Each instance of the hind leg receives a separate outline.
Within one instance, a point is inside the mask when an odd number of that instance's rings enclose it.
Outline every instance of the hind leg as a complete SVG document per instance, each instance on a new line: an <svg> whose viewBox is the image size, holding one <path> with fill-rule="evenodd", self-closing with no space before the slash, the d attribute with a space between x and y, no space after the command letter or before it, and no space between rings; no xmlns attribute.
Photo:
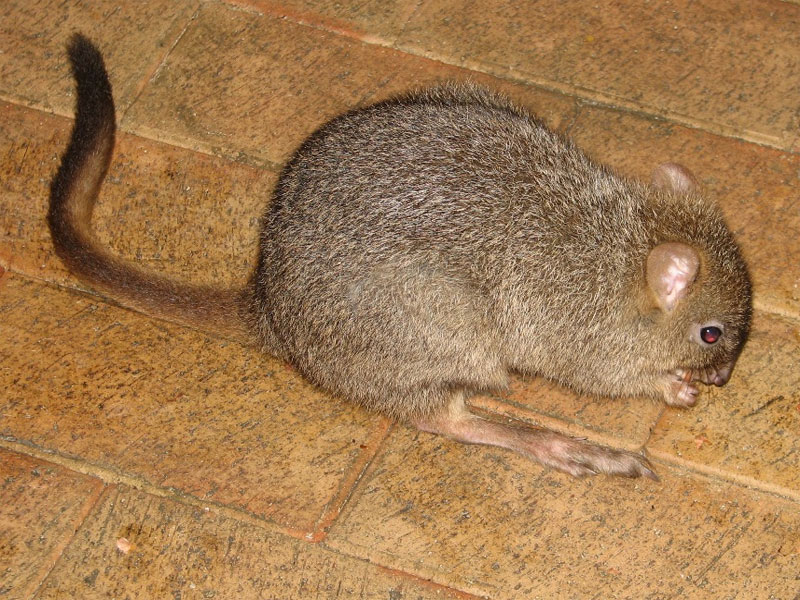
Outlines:
<svg viewBox="0 0 800 600"><path fill-rule="evenodd" d="M422 431L439 434L466 443L490 445L508 449L533 459L544 465L557 469L578 477L601 473L631 477L647 477L658 480L647 459L636 453L600 446L581 439L569 437L547 429L507 425L487 420L470 413L464 402L463 393L457 392L453 396L447 408L437 415L414 420L414 424Z"/></svg>

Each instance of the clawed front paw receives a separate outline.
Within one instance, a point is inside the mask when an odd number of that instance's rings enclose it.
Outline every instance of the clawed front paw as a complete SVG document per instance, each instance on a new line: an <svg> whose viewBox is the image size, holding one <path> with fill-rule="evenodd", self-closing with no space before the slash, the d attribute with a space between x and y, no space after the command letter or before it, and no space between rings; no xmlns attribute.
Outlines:
<svg viewBox="0 0 800 600"><path fill-rule="evenodd" d="M685 408L693 406L696 404L699 391L697 387L692 384L692 370L677 369L670 373L665 383L664 398L667 405Z"/></svg>

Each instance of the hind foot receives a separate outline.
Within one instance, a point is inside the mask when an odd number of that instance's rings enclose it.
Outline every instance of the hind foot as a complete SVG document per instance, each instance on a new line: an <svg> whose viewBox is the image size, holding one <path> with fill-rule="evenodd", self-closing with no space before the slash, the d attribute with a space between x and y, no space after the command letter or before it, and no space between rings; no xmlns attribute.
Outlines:
<svg viewBox="0 0 800 600"><path fill-rule="evenodd" d="M456 394L447 410L435 417L415 420L415 425L423 431L440 434L465 443L483 444L506 448L531 458L545 465L578 477L602 473L630 477L647 477L654 480L659 480L648 461L642 454L601 446L578 438L574 438L546 429L511 426L487 420L470 413L463 401L463 395Z"/></svg>

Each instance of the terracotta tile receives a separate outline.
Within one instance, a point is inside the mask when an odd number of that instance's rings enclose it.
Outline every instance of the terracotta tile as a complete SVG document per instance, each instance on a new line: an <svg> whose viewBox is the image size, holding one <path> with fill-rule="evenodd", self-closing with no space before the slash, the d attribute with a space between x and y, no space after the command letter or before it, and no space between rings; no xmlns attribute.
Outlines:
<svg viewBox="0 0 800 600"><path fill-rule="evenodd" d="M287 21L236 10L217 4L206 4L123 122L124 126L145 136L204 151L260 163L281 164L305 138L327 120L356 106L369 103L420 86L447 79L488 79L458 69ZM550 103L565 107L561 112L571 112L573 101L550 94L534 93L523 90L515 92L518 97L536 96L546 113L558 113Z"/></svg>
<svg viewBox="0 0 800 600"><path fill-rule="evenodd" d="M766 511L755 511L751 526L742 536L755 535L755 539L749 541L737 540L728 547L718 549L717 555L724 556L723 560L705 573L699 580L706 597L714 598L779 598L785 594L795 598L800 591L800 582L796 571L800 554L800 526L795 511L770 512Z"/></svg>
<svg viewBox="0 0 800 600"><path fill-rule="evenodd" d="M238 285L246 281L256 257L258 220L268 202L276 177L274 173L153 142L122 133L118 138L115 156L95 211L93 224L101 241L121 255L135 260L148 268L183 278L210 283ZM0 203L0 259L19 271L63 284L76 285L53 252L45 221L50 180L66 142L71 123L64 119L8 104L0 104L0 172L2 176Z"/></svg>
<svg viewBox="0 0 800 600"><path fill-rule="evenodd" d="M6 279L0 300L4 334L1 350L4 394L1 426L3 434L95 461L105 462L113 459L130 443L142 435L153 413L177 397L178 391L164 384L163 378L174 372L190 376L193 352L201 366L221 342L214 342L199 335L144 318L128 311L111 307L88 298L55 289L39 283L13 276Z"/></svg>
<svg viewBox="0 0 800 600"><path fill-rule="evenodd" d="M705 395L697 405L688 411L670 409L665 411L648 446L653 455L666 460L676 460L702 470L721 474L764 489L768 489L800 499L800 370L800 323L757 312L751 337L728 384Z"/></svg>
<svg viewBox="0 0 800 600"><path fill-rule="evenodd" d="M794 597L800 590L796 575L800 566L800 510L796 504L720 482L708 481L659 466L662 483L599 477L581 480L550 472L516 455L483 447L469 446L400 428L391 436L384 459L366 476L325 543L336 549L493 599L552 598L739 597L743 598Z"/></svg>
<svg viewBox="0 0 800 600"><path fill-rule="evenodd" d="M800 220L800 156L667 123L647 120L633 115L589 107L580 112L569 132L577 143L593 155L626 175L648 180L653 167L664 161L676 161L684 164L695 173L707 194L719 202L731 227L741 244L753 278L756 305L767 310L800 317Z"/></svg>
<svg viewBox="0 0 800 600"><path fill-rule="evenodd" d="M457 11L449 0L431 0L422 3L409 21L396 46L451 63L560 89L572 94L659 115L712 130L788 149L796 142L800 120L797 99L800 95L800 6L767 0L722 5L709 1L673 0L666 5L645 0L621 3L565 3L554 0L533 3L499 0L461 5Z"/></svg>
<svg viewBox="0 0 800 600"><path fill-rule="evenodd" d="M104 495L101 502L37 594L36 599L61 598L103 598L110 597L203 599L277 598L304 600L308 598L399 599L468 599L467 595L433 585L300 541L262 530L217 514L213 508L205 510L146 495L124 487L112 487Z"/></svg>
<svg viewBox="0 0 800 600"><path fill-rule="evenodd" d="M0 449L0 596L7 598L29 598L50 570L99 496L102 486L98 480L67 470L58 466Z"/></svg>
<svg viewBox="0 0 800 600"><path fill-rule="evenodd" d="M0 355L3 396L1 402L0 432L4 435L93 460L106 460L118 453L129 439L138 437L149 413L155 410L167 393L156 379L150 386L147 394L142 395L141 377L153 373L158 358L143 351L138 345L158 337L167 338L168 333L155 327L139 326L142 319L77 296L13 276L6 279L0 297L3 333ZM138 339L131 334L138 325L143 331Z"/></svg>
<svg viewBox="0 0 800 600"><path fill-rule="evenodd" d="M20 260L26 264L26 269L33 274L42 269L42 265L52 257L49 235L45 234L46 201L49 190L49 179L54 171L58 148L66 144L67 122L58 127L59 120L39 112L0 102L0 262L10 268L13 262L16 269Z"/></svg>
<svg viewBox="0 0 800 600"><path fill-rule="evenodd" d="M121 469L142 474L160 487L174 488L211 502L239 508L282 525L298 535L319 536L328 524L330 510L339 511L335 504L349 494L349 488L376 450L386 432L386 424L345 402L332 399L315 390L288 367L273 360L252 357L244 361L221 360L204 364L207 371L194 386L186 384L183 375L177 383L179 397L153 417L150 429L133 442L117 461Z"/></svg>
<svg viewBox="0 0 800 600"><path fill-rule="evenodd" d="M170 486L213 502L227 504L267 518L294 531L309 532L331 511L375 450L385 429L383 422L343 402L333 400L311 387L281 362L239 346L37 283L16 276L6 277L0 296L0 317L3 331L0 359L0 434L33 444L151 484Z"/></svg>
<svg viewBox="0 0 800 600"><path fill-rule="evenodd" d="M105 0L89 2L65 2L58 0L43 0L33 3L26 0L5 0L0 11L0 98L62 114L71 114L73 109L72 91L73 87L65 54L65 43L73 32L80 31L96 41L104 50L115 90L118 108L127 108L143 82L156 67L199 5L198 0L151 0L147 2L121 3Z"/></svg>
<svg viewBox="0 0 800 600"><path fill-rule="evenodd" d="M296 22L308 24L381 45L391 45L401 33L404 25L418 7L419 3L415 0L406 0L390 2L374 0L346 3L328 0L287 0L283 1L261 0L225 0L230 4L251 7L271 16L288 18Z"/></svg>

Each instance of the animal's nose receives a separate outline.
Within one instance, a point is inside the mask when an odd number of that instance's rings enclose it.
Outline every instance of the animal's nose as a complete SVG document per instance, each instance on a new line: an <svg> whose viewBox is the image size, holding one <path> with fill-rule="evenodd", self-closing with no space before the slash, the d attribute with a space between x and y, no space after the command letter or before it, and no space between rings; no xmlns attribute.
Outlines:
<svg viewBox="0 0 800 600"><path fill-rule="evenodd" d="M712 376L712 383L717 386L721 386L725 384L729 379L734 365L730 364L715 368L716 372Z"/></svg>

